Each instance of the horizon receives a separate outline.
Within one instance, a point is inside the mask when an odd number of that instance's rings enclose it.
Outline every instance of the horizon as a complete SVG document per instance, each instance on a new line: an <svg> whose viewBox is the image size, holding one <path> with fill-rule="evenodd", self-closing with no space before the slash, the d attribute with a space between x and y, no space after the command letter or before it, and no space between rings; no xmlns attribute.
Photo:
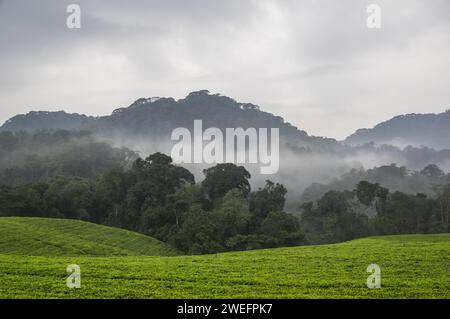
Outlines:
<svg viewBox="0 0 450 319"><path fill-rule="evenodd" d="M71 112L66 109L62 108L53 110L37 109L32 109L24 113L19 113L1 122L0 123L0 127L5 124L14 117L21 115L26 115L33 112L63 112L67 114L71 114L84 115L90 117L100 117L111 116L115 110L122 108L126 108L130 107L137 101L141 99L162 98L173 98L177 102L187 97L191 93L203 91L208 91L208 95L213 95L226 96L221 93L212 92L207 89L201 89L197 91L191 91L187 93L184 97L176 98L169 96L151 96L146 97L142 96L136 99L128 105L115 108L112 108L110 112L102 114L87 113L75 112ZM417 112L400 114L396 114L389 118L385 119L373 124L373 126L367 127L359 127L349 134L340 139L333 136L317 135L313 134L309 132L303 128L296 125L287 119L283 117L284 122L293 124L297 129L305 131L310 136L320 137L327 138L335 139L337 141L344 141L345 139L361 129L371 129L378 125L382 123L393 119L400 116L415 115L437 115L449 112L450 108L445 108L444 110L435 112ZM265 106L257 105L260 109L260 111L272 113L275 116L280 116L276 113L274 113L264 109ZM236 100L236 102L241 103L250 103L255 104L250 101L242 101ZM230 96L227 96L228 97L234 99Z"/></svg>

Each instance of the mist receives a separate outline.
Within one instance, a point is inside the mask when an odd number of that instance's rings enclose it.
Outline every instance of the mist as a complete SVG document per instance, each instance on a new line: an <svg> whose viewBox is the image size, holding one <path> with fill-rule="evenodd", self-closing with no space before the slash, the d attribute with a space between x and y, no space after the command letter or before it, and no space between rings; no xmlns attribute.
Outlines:
<svg viewBox="0 0 450 319"><path fill-rule="evenodd" d="M305 189L315 183L327 184L352 170L370 169L375 167L394 164L405 167L410 170L420 170L429 164L436 164L445 171L450 171L450 161L446 151L436 151L431 149L407 147L402 149L392 146L385 145L379 146L368 145L359 147L348 147L346 152L327 152L299 151L282 144L280 148L279 171L275 174L264 175L260 173L261 164L234 164L244 166L251 174L250 183L253 191L264 186L266 180L282 184L287 188L288 192L286 196L286 210L292 212L298 211L301 204L301 196ZM170 155L172 148L177 142L158 139L147 138L118 134L114 136L96 136L100 140L105 141L117 147L126 147L135 151L143 158L158 151ZM205 178L203 171L217 164L182 163L177 164L189 170L195 177L196 182L200 183Z"/></svg>

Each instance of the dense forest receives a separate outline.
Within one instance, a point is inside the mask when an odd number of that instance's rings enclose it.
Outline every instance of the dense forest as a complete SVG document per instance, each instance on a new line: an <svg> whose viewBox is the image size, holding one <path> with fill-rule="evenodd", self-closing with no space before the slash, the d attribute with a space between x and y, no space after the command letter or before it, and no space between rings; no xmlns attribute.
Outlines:
<svg viewBox="0 0 450 319"><path fill-rule="evenodd" d="M89 131L44 130L35 133L25 132L0 132L0 185L14 186L58 176L94 177L114 167L126 167L131 165L134 160L138 158L138 154L126 148L116 148L107 143L100 142L94 138Z"/></svg>
<svg viewBox="0 0 450 319"><path fill-rule="evenodd" d="M400 115L378 124L372 128L368 129L360 129L346 138L345 142L354 145L360 145L373 142L379 145L386 144L395 145L401 147L411 145L419 147L423 145L437 149L450 149L450 145L448 137L450 133L450 109L444 112L436 114L432 113L424 114L410 114Z"/></svg>
<svg viewBox="0 0 450 319"><path fill-rule="evenodd" d="M397 191L391 192L386 188L362 180L354 191L329 191L316 202L309 202L303 205L301 220L308 242L313 243L322 243L337 242L370 235L384 235L422 233L440 233L449 231L450 191L449 185L438 188L434 197L430 197L421 193L413 195ZM368 207L374 208L375 212L374 216L364 213Z"/></svg>
<svg viewBox="0 0 450 319"><path fill-rule="evenodd" d="M250 184L251 174L243 167L229 163L219 164L204 170L204 179L197 184L190 170L173 164L170 157L161 153L155 153L143 159L130 150L112 147L94 140L89 133L56 131L33 134L4 132L0 134L1 161L0 216L32 216L79 219L128 229L147 234L170 244L185 253L196 254L319 243L332 243L369 235L449 232L450 185L443 182L435 186L432 192L411 194L386 188L369 178L377 169L359 174L353 187L340 190L328 189L316 199L304 202L296 215L284 212L287 189L281 184L268 180L263 187L252 191ZM420 172L420 179L444 181L446 176L436 165L430 165ZM396 172L405 170L396 166L381 168ZM404 172L402 176L416 176Z"/></svg>
<svg viewBox="0 0 450 319"><path fill-rule="evenodd" d="M82 219L102 224L112 225L145 233L172 244L180 250L190 253L208 253L222 251L294 245L304 243L304 237L301 233L298 218L283 212L285 187L268 181L264 188L251 192L249 181L250 175L244 168L230 164L220 164L205 171L205 180L200 184L195 184L193 175L186 169L173 165L170 157L160 153L155 153L144 160L138 158L130 169L118 168L112 169L96 178L87 178L62 176L48 180L15 187L2 186L0 193L0 211L2 215L17 216L39 216Z"/></svg>
<svg viewBox="0 0 450 319"><path fill-rule="evenodd" d="M317 200L330 190L337 190L341 191L354 189L359 182L364 180L372 183L376 183L391 190L414 194L417 193L423 193L432 196L437 188L450 184L450 174L445 174L445 172L435 164L430 164L419 170L409 170L404 166L398 166L394 163L390 165L385 165L366 170L362 168L358 169L352 169L338 178L335 178L326 184L315 183L306 188L301 196L301 201L304 202Z"/></svg>

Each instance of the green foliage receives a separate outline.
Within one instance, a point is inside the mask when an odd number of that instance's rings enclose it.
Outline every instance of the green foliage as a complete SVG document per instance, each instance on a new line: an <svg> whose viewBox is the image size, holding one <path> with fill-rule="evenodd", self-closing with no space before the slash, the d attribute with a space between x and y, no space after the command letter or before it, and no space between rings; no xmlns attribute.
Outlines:
<svg viewBox="0 0 450 319"><path fill-rule="evenodd" d="M301 202L303 203L320 199L325 193L332 190L339 191L355 189L360 181L366 181L372 184L377 184L392 191L398 191L411 194L422 193L429 195L434 195L433 185L444 186L450 184L450 174L446 174L436 165L432 164L428 165L421 171L410 171L403 167L392 164L373 168L368 170L360 169L354 169L338 178L334 179L329 184L320 184L316 183L306 188L301 197Z"/></svg>
<svg viewBox="0 0 450 319"><path fill-rule="evenodd" d="M213 220L211 212L204 211L200 208L195 209L191 209L187 215L182 225L179 230L170 240L174 243L176 247L183 251L193 254L199 254L212 253L224 250L223 246L217 241L215 231L217 227Z"/></svg>
<svg viewBox="0 0 450 319"><path fill-rule="evenodd" d="M191 254L197 254L299 245L307 243L335 243L369 235L446 232L449 228L450 192L448 187L437 187L435 197L430 197L426 194L411 195L399 192L390 193L388 189L366 181L359 182L354 191L330 191L317 201L303 205L301 217L284 212L286 189L283 185L267 180L264 188L251 192L249 181L250 175L244 168L231 164L220 164L205 170L206 179L200 184L195 185L194 176L186 169L172 164L172 158L161 153L155 153L144 159L139 158L127 169L123 167L114 167L95 179L70 176L60 176L37 182L15 187L0 186L0 216L14 216L47 217L77 219L123 228L145 234L172 245L178 250ZM368 209L374 211L372 215L365 214ZM404 175L406 171L400 170L398 175Z"/></svg>
<svg viewBox="0 0 450 319"><path fill-rule="evenodd" d="M301 219L301 223L309 242L318 243L324 243L337 242L370 235L391 234L429 233L449 232L448 219L450 207L450 187L439 187L433 199L425 194L419 193L415 195L407 194L397 191L390 193L388 189L381 187L377 184L373 184L366 181L361 181L354 192L346 191L342 192L330 191L315 203L311 202L303 205L303 211ZM375 215L371 217L363 213L367 207L374 209Z"/></svg>
<svg viewBox="0 0 450 319"><path fill-rule="evenodd" d="M269 249L198 256L160 257L93 257L83 256L47 257L35 257L0 255L0 298L176 298L180 299L199 298L408 298L450 298L449 254L450 234L440 235L409 235L366 238L340 244ZM74 262L81 266L81 289L70 289L66 287L66 266ZM381 268L381 289L368 289L366 285L368 264L377 263Z"/></svg>
<svg viewBox="0 0 450 319"><path fill-rule="evenodd" d="M266 180L266 184L265 187L251 194L250 199L250 210L256 217L261 219L266 217L271 211L282 211L284 207L285 203L285 197L287 190L284 186L278 183L275 184L269 180Z"/></svg>
<svg viewBox="0 0 450 319"><path fill-rule="evenodd" d="M249 224L251 217L249 210L249 205L247 200L239 189L231 189L223 198L219 207L212 212L212 217L214 221L215 225L217 225L216 230L216 235L221 243L225 243L230 238L239 234L245 234L249 232Z"/></svg>
<svg viewBox="0 0 450 319"><path fill-rule="evenodd" d="M374 206L377 212L379 212L385 209L386 202L389 191L387 188L381 187L378 183L372 184L366 181L362 181L357 184L355 192L358 200L361 204L368 206Z"/></svg>
<svg viewBox="0 0 450 319"><path fill-rule="evenodd" d="M238 188L229 191L221 200L216 202L214 209L206 212L200 205L192 206L190 212L186 214L178 232L169 239L179 249L192 254L201 253L208 253L233 250L243 250L304 244L304 237L300 230L298 218L290 214L285 213L280 210L270 212L265 216L257 215L249 209L249 201ZM274 183L268 182L269 187L272 191ZM284 200L274 196L277 201ZM280 184L277 189L284 189ZM254 194L250 196L256 198Z"/></svg>
<svg viewBox="0 0 450 319"><path fill-rule="evenodd" d="M205 171L206 179L201 185L195 185L193 175L184 168L173 165L170 157L156 152L145 159L137 159L128 170L121 168L111 169L95 180L78 177L61 177L17 187L3 187L0 196L0 215L9 216L42 216L85 220L119 227L143 233L172 244L178 249L191 254L210 253L240 249L249 249L301 244L304 240L296 217L282 212L285 200L286 189L282 185L267 181L266 187L250 195L249 174L244 168L229 164L220 164Z"/></svg>
<svg viewBox="0 0 450 319"><path fill-rule="evenodd" d="M242 166L237 166L231 163L223 163L204 170L205 178L202 184L203 188L205 189L211 200L214 200L222 197L229 191L235 188L239 189L246 197L250 192L250 184L248 180L251 176L249 172Z"/></svg>
<svg viewBox="0 0 450 319"><path fill-rule="evenodd" d="M133 164L131 170L127 171L115 171L104 175L100 181L100 193L104 193L103 197L109 206L107 219L109 223L122 227L154 235L163 240L167 239L168 232L170 232L171 225L175 225L177 221L176 215L165 214L165 206L174 204L167 201L168 196L175 193L177 190L185 185L190 185L194 183L194 177L187 169L173 165L170 157L160 153L155 153L144 160L138 158Z"/></svg>
<svg viewBox="0 0 450 319"><path fill-rule="evenodd" d="M140 255L151 256L167 256L176 255L177 251L165 244L153 238L140 234L120 229L74 220L62 219L13 217L0 217L0 254L5 255L52 256L136 256Z"/></svg>
<svg viewBox="0 0 450 319"><path fill-rule="evenodd" d="M438 218L441 226L444 231L450 232L450 195L450 184L443 186L435 186L436 199L438 208Z"/></svg>
<svg viewBox="0 0 450 319"><path fill-rule="evenodd" d="M280 211L271 211L262 222L258 230L258 234L264 239L264 247L273 247L294 246L299 245L305 242L304 234L300 230L299 219L290 214Z"/></svg>
<svg viewBox="0 0 450 319"><path fill-rule="evenodd" d="M359 237L370 235L368 228L368 216L358 213L351 201L354 195L352 192L339 192L331 191L327 193L314 205L312 203L304 205L301 220L301 224L305 231L308 241L312 243L326 243L344 241Z"/></svg>
<svg viewBox="0 0 450 319"><path fill-rule="evenodd" d="M60 130L62 131L42 131L35 133L19 132L15 133L7 132L0 132L0 184L13 186L22 185L27 183L46 180L58 176L73 176L93 178L115 167L127 167L138 156L127 148L115 148L106 143L96 141L90 132L72 132Z"/></svg>

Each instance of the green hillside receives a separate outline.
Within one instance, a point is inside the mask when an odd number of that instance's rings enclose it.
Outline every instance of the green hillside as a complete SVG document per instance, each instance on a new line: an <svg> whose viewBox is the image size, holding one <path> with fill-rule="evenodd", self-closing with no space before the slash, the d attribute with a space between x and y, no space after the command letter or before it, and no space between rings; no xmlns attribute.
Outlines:
<svg viewBox="0 0 450 319"><path fill-rule="evenodd" d="M91 257L87 256L71 257L40 257L0 255L0 298L229 298L450 298L450 234L440 235L416 235L376 237L356 240L340 244L271 249L198 256L152 257L143 256L123 257ZM70 289L66 287L66 266L72 262L81 266L81 289ZM368 289L366 283L368 275L367 266L374 263L381 267L381 289Z"/></svg>
<svg viewBox="0 0 450 319"><path fill-rule="evenodd" d="M79 256L83 255L98 256L120 256L129 255L164 256L177 255L176 251L167 245L151 237L124 230L76 220L41 218L9 217L0 217L0 254L11 255L46 256Z"/></svg>

